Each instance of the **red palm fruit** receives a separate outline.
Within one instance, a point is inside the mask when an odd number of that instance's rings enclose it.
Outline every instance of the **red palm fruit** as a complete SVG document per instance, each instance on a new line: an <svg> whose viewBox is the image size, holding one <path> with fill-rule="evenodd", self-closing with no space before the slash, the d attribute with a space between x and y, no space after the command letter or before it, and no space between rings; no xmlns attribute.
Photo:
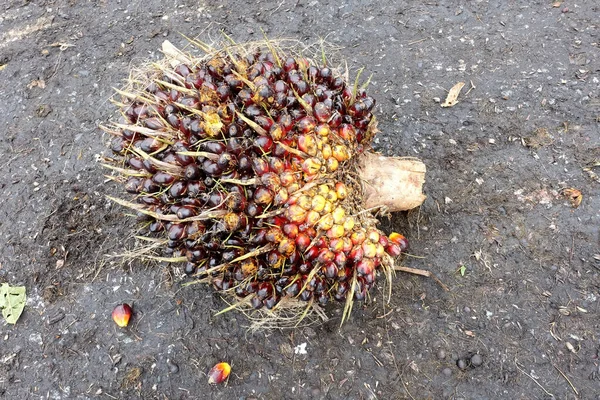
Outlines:
<svg viewBox="0 0 600 400"><path fill-rule="evenodd" d="M113 321L120 327L127 327L133 312L132 308L128 304L125 303L118 305L113 309L112 316Z"/></svg>
<svg viewBox="0 0 600 400"><path fill-rule="evenodd" d="M298 136L298 149L311 156L315 156L317 153L317 144L314 135L310 134L302 134Z"/></svg>
<svg viewBox="0 0 600 400"><path fill-rule="evenodd" d="M291 194L297 192L301 187L299 182L297 181L291 184L287 187L288 193Z"/></svg>
<svg viewBox="0 0 600 400"><path fill-rule="evenodd" d="M349 124L342 124L338 129L338 134L340 137L348 142L354 142L356 139L356 132L354 126L353 126Z"/></svg>
<svg viewBox="0 0 600 400"><path fill-rule="evenodd" d="M280 188L275 193L275 194L273 202L275 205L282 205L286 203L289 197L288 190L284 187Z"/></svg>
<svg viewBox="0 0 600 400"><path fill-rule="evenodd" d="M310 176L314 175L320 172L322 165L321 159L314 157L305 160L302 164L302 171L306 174Z"/></svg>
<svg viewBox="0 0 600 400"><path fill-rule="evenodd" d="M277 243L281 242L284 238L284 234L283 233L279 227L272 227L267 230L265 237L266 240L271 243Z"/></svg>
<svg viewBox="0 0 600 400"><path fill-rule="evenodd" d="M373 273L363 275L363 278L366 284L370 286L371 285L375 282L375 272L371 272Z"/></svg>
<svg viewBox="0 0 600 400"><path fill-rule="evenodd" d="M174 241L184 239L186 234L185 229L185 223L181 223L183 224L171 224L171 225L168 230L168 236L169 240L173 240Z"/></svg>
<svg viewBox="0 0 600 400"><path fill-rule="evenodd" d="M276 294L272 296L264 300L263 299L263 303L268 310L273 309L277 303L278 303L279 299Z"/></svg>
<svg viewBox="0 0 600 400"><path fill-rule="evenodd" d="M337 277L338 272L338 268L336 264L334 262L331 262L327 263L322 267L325 277L331 279Z"/></svg>
<svg viewBox="0 0 600 400"><path fill-rule="evenodd" d="M296 177L294 172L292 171L284 171L279 175L280 181L282 186L287 187L296 181Z"/></svg>
<svg viewBox="0 0 600 400"><path fill-rule="evenodd" d="M343 237L342 239L344 244L343 251L345 254L349 254L349 253L353 247L353 244L349 237Z"/></svg>
<svg viewBox="0 0 600 400"><path fill-rule="evenodd" d="M366 241L362 243L362 246L364 257L370 258L374 258L376 256L377 252L377 245L369 241Z"/></svg>
<svg viewBox="0 0 600 400"><path fill-rule="evenodd" d="M396 257L400 255L401 253L401 248L398 244L394 243L390 243L385 249L388 254L393 257Z"/></svg>
<svg viewBox="0 0 600 400"><path fill-rule="evenodd" d="M253 169L256 175L261 176L266 173L269 172L269 167L268 162L264 159L259 157L255 157L252 161L252 163Z"/></svg>
<svg viewBox="0 0 600 400"><path fill-rule="evenodd" d="M298 132L301 133L308 133L314 131L315 125L316 127L316 119L310 116L306 116L298 121L295 126Z"/></svg>
<svg viewBox="0 0 600 400"><path fill-rule="evenodd" d="M313 113L316 118L318 122L324 123L328 121L331 116L332 112L331 113L331 108L329 107L325 104L321 102L314 104L313 111Z"/></svg>
<svg viewBox="0 0 600 400"><path fill-rule="evenodd" d="M365 275L373 273L375 266L374 268L374 263L371 259L365 258L364 258L356 264L356 267L357 273L361 275Z"/></svg>
<svg viewBox="0 0 600 400"><path fill-rule="evenodd" d="M317 247L313 246L306 250L304 254L304 258L308 261L311 261L315 259L319 256L319 250Z"/></svg>
<svg viewBox="0 0 600 400"><path fill-rule="evenodd" d="M374 243L378 243L379 241L380 234L376 230L372 229L368 231L367 237L370 241Z"/></svg>
<svg viewBox="0 0 600 400"><path fill-rule="evenodd" d="M270 170L275 173L280 174L285 171L285 164L280 158L274 157L269 157L268 161Z"/></svg>
<svg viewBox="0 0 600 400"><path fill-rule="evenodd" d="M278 141L282 139L285 133L281 125L277 124L273 124L269 129L269 134L271 138L275 141Z"/></svg>
<svg viewBox="0 0 600 400"><path fill-rule="evenodd" d="M329 246L330 250L331 250L336 253L339 252L343 251L344 242L343 241L341 238L334 238L332 239L330 238Z"/></svg>
<svg viewBox="0 0 600 400"><path fill-rule="evenodd" d="M344 252L340 251L335 253L334 261L338 268L342 268L345 267L347 260L346 254Z"/></svg>
<svg viewBox="0 0 600 400"><path fill-rule="evenodd" d="M348 258L351 262L356 263L360 262L363 258L364 254L364 252L361 246L355 246L350 252L348 256Z"/></svg>
<svg viewBox="0 0 600 400"><path fill-rule="evenodd" d="M278 251L274 250L268 253L267 252L267 256L266 260L268 265L271 269L275 268L279 268L284 258ZM260 270L259 273L260 275Z"/></svg>
<svg viewBox="0 0 600 400"><path fill-rule="evenodd" d="M295 239L299 233L298 224L289 223L284 225L283 226L283 231L286 236L290 238Z"/></svg>
<svg viewBox="0 0 600 400"><path fill-rule="evenodd" d="M334 224L333 222L333 218L331 214L326 214L320 219L318 224L317 225L318 229L325 231L331 229Z"/></svg>
<svg viewBox="0 0 600 400"><path fill-rule="evenodd" d="M174 176L168 173L164 172L160 171L162 172L157 172L152 178L153 182L159 185L168 185L172 184L175 180Z"/></svg>
<svg viewBox="0 0 600 400"><path fill-rule="evenodd" d="M304 275L307 274L311 271L312 267L312 263L309 261L305 261L299 265L298 271L299 273Z"/></svg>
<svg viewBox="0 0 600 400"><path fill-rule="evenodd" d="M245 277L251 276L255 274L256 273L258 269L257 265L255 261L251 259L247 259L242 261L240 266L241 270Z"/></svg>
<svg viewBox="0 0 600 400"><path fill-rule="evenodd" d="M251 217L255 217L263 213L263 207L253 202L249 202L246 208L246 211L247 215Z"/></svg>
<svg viewBox="0 0 600 400"><path fill-rule="evenodd" d="M313 226L317 224L321 218L321 215L317 212L313 210L309 210L306 216L305 223L308 226Z"/></svg>
<svg viewBox="0 0 600 400"><path fill-rule="evenodd" d="M184 219L192 217L196 215L196 208L192 206L182 206L177 209L176 214L179 219Z"/></svg>
<svg viewBox="0 0 600 400"><path fill-rule="evenodd" d="M262 184L269 188L269 189L273 191L277 191L280 188L281 182L278 175L274 172L265 172L260 178Z"/></svg>
<svg viewBox="0 0 600 400"><path fill-rule="evenodd" d="M292 283L285 289L286 294L291 297L295 297L299 294L301 287L301 282L297 281Z"/></svg>
<svg viewBox="0 0 600 400"><path fill-rule="evenodd" d="M273 287L271 283L269 282L261 282L259 285L256 293L258 297L262 300L271 295L272 295L273 291Z"/></svg>
<svg viewBox="0 0 600 400"><path fill-rule="evenodd" d="M295 223L300 224L304 222L306 217L306 210L297 204L293 204L295 205L291 205L288 209L287 208L284 214L287 219L291 222Z"/></svg>
<svg viewBox="0 0 600 400"><path fill-rule="evenodd" d="M317 260L320 264L325 264L333 261L335 257L335 254L327 248L322 248L319 252Z"/></svg>
<svg viewBox="0 0 600 400"><path fill-rule="evenodd" d="M315 247L319 248L320 249L327 247L328 247L328 240L324 237L321 236L315 240Z"/></svg>
<svg viewBox="0 0 600 400"><path fill-rule="evenodd" d="M296 205L300 206L302 208L307 211L311 209L311 206L312 200L310 196L303 194L299 196L298 196L296 201Z"/></svg>
<svg viewBox="0 0 600 400"><path fill-rule="evenodd" d="M295 249L295 243L293 239L285 238L279 243L278 250L278 252L285 257L288 257L294 253Z"/></svg>
<svg viewBox="0 0 600 400"><path fill-rule="evenodd" d="M354 245L359 245L363 243L366 238L366 233L365 231L361 229L362 230L355 231L352 233L350 238L351 240Z"/></svg>
<svg viewBox="0 0 600 400"><path fill-rule="evenodd" d="M255 296L251 298L251 306L255 309L259 309L263 307L263 303L262 300Z"/></svg>
<svg viewBox="0 0 600 400"><path fill-rule="evenodd" d="M321 137L328 137L331 132L331 130L329 125L325 123L321 124L320 124L315 127L314 132Z"/></svg>
<svg viewBox="0 0 600 400"><path fill-rule="evenodd" d="M388 237L382 234L379 238L379 244L380 244L385 247L388 246L390 241L389 241Z"/></svg>
<svg viewBox="0 0 600 400"><path fill-rule="evenodd" d="M225 381L228 377L231 371L231 368L229 364L225 362L221 362L212 367L208 374L208 384L219 384Z"/></svg>
<svg viewBox="0 0 600 400"><path fill-rule="evenodd" d="M406 252L409 246L408 240L402 235L398 233L394 232L389 235L390 242L391 241L399 246L400 246L401 252Z"/></svg>
<svg viewBox="0 0 600 400"><path fill-rule="evenodd" d="M332 149L332 154L335 159L340 162L347 161L350 157L350 155L346 146L342 145L334 145Z"/></svg>
<svg viewBox="0 0 600 400"><path fill-rule="evenodd" d="M247 222L247 218L245 215L232 212L226 214L223 218L224 224L227 231L232 232L243 229Z"/></svg>
<svg viewBox="0 0 600 400"><path fill-rule="evenodd" d="M309 290L305 290L300 293L300 299L303 301L307 302L311 300L313 296L313 292Z"/></svg>
<svg viewBox="0 0 600 400"><path fill-rule="evenodd" d="M299 250L303 252L307 249L311 242L310 238L307 234L303 233L299 233L296 237L296 244Z"/></svg>
<svg viewBox="0 0 600 400"><path fill-rule="evenodd" d="M347 281L343 281L338 283L337 289L334 294L334 298L339 301L341 301L345 299L349 286Z"/></svg>
<svg viewBox="0 0 600 400"><path fill-rule="evenodd" d="M338 225L334 224L326 233L327 237L331 239L337 238L341 238L344 234L344 229L342 225Z"/></svg>
<svg viewBox="0 0 600 400"><path fill-rule="evenodd" d="M260 205L268 205L272 203L274 195L273 192L266 187L264 186L258 186L255 190L253 196L254 202Z"/></svg>

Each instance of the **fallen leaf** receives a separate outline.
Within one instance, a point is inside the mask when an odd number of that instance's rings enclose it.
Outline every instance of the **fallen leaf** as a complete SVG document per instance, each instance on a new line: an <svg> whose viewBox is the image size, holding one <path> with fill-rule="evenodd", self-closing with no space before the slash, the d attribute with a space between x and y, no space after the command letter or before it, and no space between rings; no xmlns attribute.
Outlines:
<svg viewBox="0 0 600 400"><path fill-rule="evenodd" d="M457 104L458 100L457 99L461 91L465 84L464 82L459 82L452 87L449 92L444 103L441 104L441 107L451 107Z"/></svg>
<svg viewBox="0 0 600 400"><path fill-rule="evenodd" d="M63 51L76 45L62 42L55 42L51 44L50 43L50 47L59 47L60 50Z"/></svg>
<svg viewBox="0 0 600 400"><path fill-rule="evenodd" d="M552 6L553 8L557 8L561 6L562 2L563 1L557 1L553 2Z"/></svg>
<svg viewBox="0 0 600 400"><path fill-rule="evenodd" d="M23 286L12 287L6 283L3 283L0 287L0 309L2 309L2 314L7 323L15 324L19 318L24 308L26 300L26 288Z"/></svg>
<svg viewBox="0 0 600 400"><path fill-rule="evenodd" d="M35 87L40 87L38 88L44 89L46 86L45 81L42 79L38 79L40 80L32 80L27 86L28 89L31 89Z"/></svg>
<svg viewBox="0 0 600 400"><path fill-rule="evenodd" d="M0 71L2 71L7 65L8 64L4 64L0 65Z"/></svg>
<svg viewBox="0 0 600 400"><path fill-rule="evenodd" d="M572 188L567 188L562 191L562 193L570 202L573 208L578 208L581 203L583 196L580 190Z"/></svg>

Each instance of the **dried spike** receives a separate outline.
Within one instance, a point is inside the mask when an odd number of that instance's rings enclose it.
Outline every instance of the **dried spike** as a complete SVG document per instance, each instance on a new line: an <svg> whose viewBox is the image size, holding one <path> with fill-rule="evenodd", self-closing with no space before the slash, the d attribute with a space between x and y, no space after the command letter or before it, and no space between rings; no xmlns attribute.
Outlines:
<svg viewBox="0 0 600 400"><path fill-rule="evenodd" d="M357 275L356 268L353 273L352 283L351 284L348 292L346 295L346 300L343 313L341 320L340 326L342 326L345 321L349 319L353 306L354 298L354 294L356 287Z"/></svg>
<svg viewBox="0 0 600 400"><path fill-rule="evenodd" d="M178 223L208 220L222 217L228 212L225 210L208 210L204 211L200 214L190 218L180 219L175 215L170 214L166 215L160 214L146 209L144 205L131 202L109 196L105 196L110 200L125 207L135 210L141 213L152 217L155 219Z"/></svg>
<svg viewBox="0 0 600 400"><path fill-rule="evenodd" d="M159 79L152 80L156 83L168 88L176 90L180 92L191 96L195 96L197 95L197 91L196 90L188 89L187 87L176 85L173 84Z"/></svg>
<svg viewBox="0 0 600 400"><path fill-rule="evenodd" d="M138 170L121 168L119 167L108 164L102 163L101 165L106 168L116 171L125 176L149 177L152 175L146 171L142 171Z"/></svg>
<svg viewBox="0 0 600 400"><path fill-rule="evenodd" d="M191 64L192 62L190 58L180 50L173 45L170 41L166 40L162 44L162 52L168 57L180 63L187 64ZM173 65L174 68L177 65Z"/></svg>
<svg viewBox="0 0 600 400"><path fill-rule="evenodd" d="M205 53L210 54L216 53L216 49L209 45L199 40L193 39L190 38L185 35L180 33L188 42L204 51Z"/></svg>
<svg viewBox="0 0 600 400"><path fill-rule="evenodd" d="M209 152L197 151L179 151L181 152L177 152L177 154L190 156L197 157L203 157L215 161L219 159L219 155L214 153Z"/></svg>
<svg viewBox="0 0 600 400"><path fill-rule="evenodd" d="M251 81L246 78L236 71L232 71L233 74L239 79L243 82L253 91L257 90L256 89L256 85Z"/></svg>
<svg viewBox="0 0 600 400"><path fill-rule="evenodd" d="M265 44L273 56L276 62L278 67L282 68L282 62L270 41L267 36L264 30L263 30L261 26L260 29L263 35L265 42Z"/></svg>
<svg viewBox="0 0 600 400"><path fill-rule="evenodd" d="M173 139L175 136L171 130L163 131L155 130L137 125L115 123L114 125L119 128L136 132L148 137L155 138L164 142L170 145L174 143L168 139Z"/></svg>
<svg viewBox="0 0 600 400"><path fill-rule="evenodd" d="M117 93L122 96L134 100L142 100L151 104L158 104L155 100L148 97L144 96L141 92L137 94L124 91L113 87L112 89Z"/></svg>
<svg viewBox="0 0 600 400"><path fill-rule="evenodd" d="M148 160L154 165L173 175L183 176L184 172L183 168L179 167L179 166L164 162L153 157L149 154L138 148L131 147L131 151L136 154L143 158L144 160Z"/></svg>
<svg viewBox="0 0 600 400"><path fill-rule="evenodd" d="M353 87L352 92L352 97L350 103L350 104L355 102L358 89L359 79L364 69L364 66L357 71L357 73Z"/></svg>
<svg viewBox="0 0 600 400"><path fill-rule="evenodd" d="M236 111L236 113L240 119L241 119L259 134L263 136L267 136L268 132L263 128L255 122L246 117L242 114L240 112Z"/></svg>

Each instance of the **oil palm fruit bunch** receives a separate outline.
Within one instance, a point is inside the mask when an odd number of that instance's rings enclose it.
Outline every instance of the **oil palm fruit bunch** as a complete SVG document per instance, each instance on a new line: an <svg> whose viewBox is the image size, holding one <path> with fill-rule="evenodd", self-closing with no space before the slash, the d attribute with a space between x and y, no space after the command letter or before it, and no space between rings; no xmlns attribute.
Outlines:
<svg viewBox="0 0 600 400"><path fill-rule="evenodd" d="M110 178L122 184L131 196L130 200L112 199L144 216L144 235L162 248L160 259L180 263L185 273L210 283L216 290L231 294L235 306L276 312L292 304L310 307L334 301L345 302L345 319L354 300L365 300L380 271L389 278L395 258L407 249L407 238L395 232L387 236L377 228L373 212L382 206L391 211L414 208L424 200L421 190L425 166L414 160L387 159L368 151L376 131L375 100L357 83L351 85L336 69L323 62L317 63L275 42L224 45L219 49L191 40L207 54L197 58L184 53L164 42L165 60L145 67L132 76L123 90L118 90L113 101L120 108L120 120L102 128L113 136L111 144L112 156L106 158L106 166L114 171Z"/></svg>

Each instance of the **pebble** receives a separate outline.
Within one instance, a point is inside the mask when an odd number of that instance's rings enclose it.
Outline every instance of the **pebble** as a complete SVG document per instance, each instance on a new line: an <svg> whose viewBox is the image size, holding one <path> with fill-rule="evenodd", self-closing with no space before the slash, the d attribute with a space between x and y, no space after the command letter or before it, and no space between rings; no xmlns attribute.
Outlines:
<svg viewBox="0 0 600 400"><path fill-rule="evenodd" d="M449 368L444 368L442 372L445 376L451 376L452 374L452 370Z"/></svg>
<svg viewBox="0 0 600 400"><path fill-rule="evenodd" d="M465 370L467 368L467 364L466 360L462 359L460 359L457 361L457 365L461 370Z"/></svg>
<svg viewBox="0 0 600 400"><path fill-rule="evenodd" d="M482 365L483 361L482 355L476 354L471 357L471 364L476 367Z"/></svg>
<svg viewBox="0 0 600 400"><path fill-rule="evenodd" d="M168 358L166 363L167 363L169 370L170 373L175 374L179 371L179 369L178 365L171 360L169 359Z"/></svg>
<svg viewBox="0 0 600 400"><path fill-rule="evenodd" d="M437 353L437 355L436 353L438 359L442 360L446 358L446 353L443 349L439 349Z"/></svg>

